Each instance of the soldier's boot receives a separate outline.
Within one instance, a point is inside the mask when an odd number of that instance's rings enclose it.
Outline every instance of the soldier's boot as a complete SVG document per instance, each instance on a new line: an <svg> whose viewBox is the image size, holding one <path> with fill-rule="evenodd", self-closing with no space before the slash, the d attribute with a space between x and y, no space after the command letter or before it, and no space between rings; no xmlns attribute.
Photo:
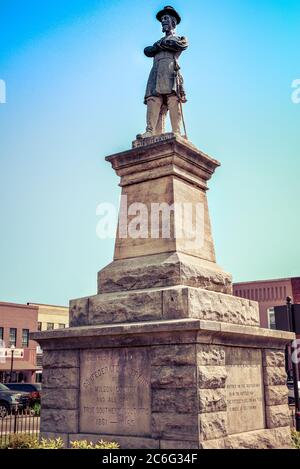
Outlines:
<svg viewBox="0 0 300 469"><path fill-rule="evenodd" d="M156 97L152 96L154 97L149 97L147 100L147 125L146 132L140 136L142 137L140 138L146 138L154 136L156 131L157 126L159 119L161 108L163 103L161 97Z"/></svg>
<svg viewBox="0 0 300 469"><path fill-rule="evenodd" d="M172 132L176 135L181 135L181 125L182 119L180 103L178 97L175 95L173 95L168 97L168 108L170 113L170 117L172 129Z"/></svg>
<svg viewBox="0 0 300 469"><path fill-rule="evenodd" d="M166 118L168 111L167 105L163 104L161 107L161 108L158 120L155 131L155 135L160 135L165 133L166 119Z"/></svg>

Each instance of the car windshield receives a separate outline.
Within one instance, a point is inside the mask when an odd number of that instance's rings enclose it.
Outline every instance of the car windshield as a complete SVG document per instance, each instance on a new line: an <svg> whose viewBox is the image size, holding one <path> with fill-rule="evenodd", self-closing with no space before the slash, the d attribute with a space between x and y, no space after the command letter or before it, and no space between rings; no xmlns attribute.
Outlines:
<svg viewBox="0 0 300 469"><path fill-rule="evenodd" d="M8 388L4 385L0 383L0 391L9 391L9 388Z"/></svg>

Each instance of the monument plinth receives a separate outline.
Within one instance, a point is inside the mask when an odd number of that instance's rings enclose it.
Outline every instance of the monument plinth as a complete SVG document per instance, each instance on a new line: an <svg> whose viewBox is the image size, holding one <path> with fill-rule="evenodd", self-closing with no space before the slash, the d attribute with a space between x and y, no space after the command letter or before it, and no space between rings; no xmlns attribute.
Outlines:
<svg viewBox="0 0 300 469"><path fill-rule="evenodd" d="M122 448L158 448L162 449L201 448L281 448L290 446L290 435L285 366L284 346L295 337L292 333L260 329L258 303L232 296L231 277L216 264L206 193L208 182L219 164L180 136L168 135L137 140L132 149L106 158L120 177L122 192L120 216L113 262L99 272L97 295L70 301L70 329L32 334L33 339L39 342L44 352L43 392L41 426L42 436L61 437L67 441L80 439L117 441Z"/></svg>

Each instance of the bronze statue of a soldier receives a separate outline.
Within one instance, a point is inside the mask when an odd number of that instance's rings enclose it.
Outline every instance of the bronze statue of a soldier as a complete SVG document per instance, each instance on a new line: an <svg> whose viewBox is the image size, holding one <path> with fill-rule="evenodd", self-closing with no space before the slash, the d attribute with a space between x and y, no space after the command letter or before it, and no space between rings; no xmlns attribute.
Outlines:
<svg viewBox="0 0 300 469"><path fill-rule="evenodd" d="M145 138L165 133L165 123L168 110L169 111L173 134L181 135L182 109L182 103L186 103L186 97L183 85L183 80L178 62L179 57L188 47L188 42L186 38L175 35L177 25L181 22L181 18L174 8L170 6L167 6L157 14L157 18L162 24L162 29L165 34L165 36L153 45L145 48L144 52L147 57L154 57L154 62L147 85L145 97L145 103L147 106L147 125L146 132L139 137Z"/></svg>

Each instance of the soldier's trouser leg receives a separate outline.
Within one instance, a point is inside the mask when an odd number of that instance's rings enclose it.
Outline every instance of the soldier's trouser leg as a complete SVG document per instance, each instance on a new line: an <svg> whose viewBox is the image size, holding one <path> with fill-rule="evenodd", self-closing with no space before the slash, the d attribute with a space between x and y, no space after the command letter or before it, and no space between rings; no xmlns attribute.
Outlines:
<svg viewBox="0 0 300 469"><path fill-rule="evenodd" d="M160 135L164 133L165 133L166 116L167 116L168 109L166 104L162 104L158 120L157 125L155 131L155 135Z"/></svg>
<svg viewBox="0 0 300 469"><path fill-rule="evenodd" d="M168 96L168 108L170 113L170 117L172 128L172 132L175 134L181 134L181 120L182 120L180 104L178 97L175 95L170 95L172 96Z"/></svg>
<svg viewBox="0 0 300 469"><path fill-rule="evenodd" d="M149 97L147 100L147 126L146 131L147 135L148 133L154 135L156 130L162 105L163 105L163 102L162 97L156 97L152 96L154 97Z"/></svg>

